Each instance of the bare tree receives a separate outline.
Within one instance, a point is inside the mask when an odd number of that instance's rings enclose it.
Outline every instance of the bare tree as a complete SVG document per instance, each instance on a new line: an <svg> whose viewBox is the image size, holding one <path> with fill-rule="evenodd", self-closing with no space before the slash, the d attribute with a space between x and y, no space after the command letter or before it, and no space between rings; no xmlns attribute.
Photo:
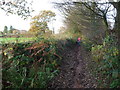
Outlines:
<svg viewBox="0 0 120 90"><path fill-rule="evenodd" d="M28 2L27 0L0 0L0 9L4 10L8 16L8 14L16 14L20 16L25 19L29 16L30 16L30 12L31 12L35 11L31 8L32 2Z"/></svg>

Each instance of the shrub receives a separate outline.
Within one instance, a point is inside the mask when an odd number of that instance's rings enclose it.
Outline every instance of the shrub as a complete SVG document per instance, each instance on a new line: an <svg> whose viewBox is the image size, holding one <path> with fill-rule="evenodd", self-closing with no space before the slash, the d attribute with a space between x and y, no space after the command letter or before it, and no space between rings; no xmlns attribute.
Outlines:
<svg viewBox="0 0 120 90"><path fill-rule="evenodd" d="M56 52L56 41L48 40L40 40L42 41L31 44L33 43L24 43L8 44L3 45L4 50L3 51L3 57L2 61L3 65L3 71L2 69L3 75L3 81L2 79L3 84L3 88L45 88L47 84L47 82L51 79L57 74L58 70L58 65L57 60L61 58L60 57ZM9 59L8 56L11 55L11 56Z"/></svg>
<svg viewBox="0 0 120 90"><path fill-rule="evenodd" d="M86 40L82 40L81 42L86 50L89 51L91 51L91 49L93 45L91 41L84 39Z"/></svg>
<svg viewBox="0 0 120 90"><path fill-rule="evenodd" d="M102 45L97 45L93 47L92 46L92 50L91 53L92 51L93 60L97 62L98 64L99 62L99 66L98 71L103 75L105 75L105 79L106 77L108 81L110 81L108 86L111 87L119 87L120 85L120 66L119 55L117 46L116 43L115 45L116 41L112 36L110 37L111 36L107 36L104 40Z"/></svg>

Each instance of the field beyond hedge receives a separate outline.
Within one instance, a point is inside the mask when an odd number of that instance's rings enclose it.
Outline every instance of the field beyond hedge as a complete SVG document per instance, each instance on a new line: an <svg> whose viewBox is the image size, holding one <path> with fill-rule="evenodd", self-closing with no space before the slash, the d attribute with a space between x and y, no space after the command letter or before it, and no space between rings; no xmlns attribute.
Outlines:
<svg viewBox="0 0 120 90"><path fill-rule="evenodd" d="M10 37L12 38L0 38L0 43L11 43L18 42L19 43L24 42L33 41L35 39L33 37L29 38L22 37L18 38Z"/></svg>

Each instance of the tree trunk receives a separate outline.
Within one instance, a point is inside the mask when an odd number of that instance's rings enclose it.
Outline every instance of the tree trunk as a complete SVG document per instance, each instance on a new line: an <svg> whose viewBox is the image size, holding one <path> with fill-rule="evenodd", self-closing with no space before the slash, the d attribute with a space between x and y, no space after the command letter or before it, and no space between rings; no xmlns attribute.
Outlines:
<svg viewBox="0 0 120 90"><path fill-rule="evenodd" d="M120 52L120 46L119 48L120 42L120 1L118 2L111 2L111 4L115 7L117 11L117 15L115 19L115 30L117 35L118 43L118 47Z"/></svg>

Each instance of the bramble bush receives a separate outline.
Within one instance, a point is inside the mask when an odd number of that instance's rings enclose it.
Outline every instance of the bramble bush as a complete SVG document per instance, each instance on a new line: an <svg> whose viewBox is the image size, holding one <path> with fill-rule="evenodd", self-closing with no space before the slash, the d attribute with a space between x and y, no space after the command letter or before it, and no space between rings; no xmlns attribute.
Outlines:
<svg viewBox="0 0 120 90"><path fill-rule="evenodd" d="M5 88L45 88L49 80L50 80L57 74L59 70L58 69L58 62L61 58L56 52L57 47L56 45L56 41L52 39L50 40L51 39L47 40L43 39L42 40L38 42L28 43L23 43L7 44L3 44L3 50L2 55L3 53L2 60L2 65L3 63L2 71L3 75L2 80L2 87Z"/></svg>

